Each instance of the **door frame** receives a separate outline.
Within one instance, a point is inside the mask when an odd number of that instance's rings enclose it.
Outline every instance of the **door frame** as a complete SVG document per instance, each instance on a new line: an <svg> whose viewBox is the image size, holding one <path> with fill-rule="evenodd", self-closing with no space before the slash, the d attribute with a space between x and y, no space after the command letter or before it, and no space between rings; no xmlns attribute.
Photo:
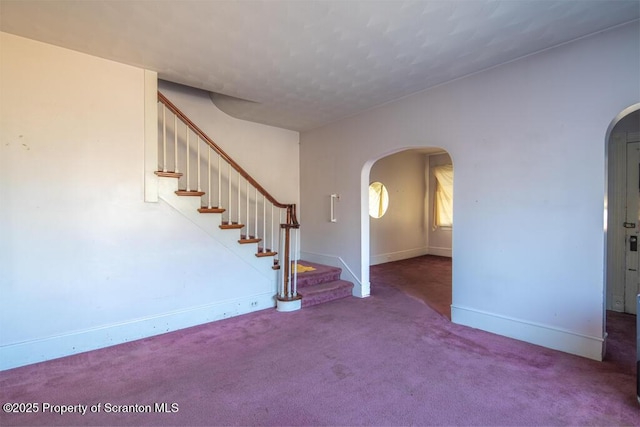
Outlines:
<svg viewBox="0 0 640 427"><path fill-rule="evenodd" d="M620 272L624 277L625 249L625 236L624 229L620 226L614 228L612 224L622 224L624 216L624 206L620 210L620 204L624 205L624 201L616 198L609 187L611 183L610 170L613 178L616 182L626 181L626 137L623 144L620 137L613 133L615 126L625 117L640 110L640 102L626 108L617 115L611 122L605 135L605 166L604 229L604 282L603 315L603 331L606 331L606 311L613 308L615 302L613 293L614 289L614 282L619 280L618 276ZM615 168L616 162L624 161L625 168ZM624 308L624 300L621 304ZM624 150L624 154L619 151Z"/></svg>
<svg viewBox="0 0 640 427"><path fill-rule="evenodd" d="M452 164L456 164L449 148L442 144L434 145L424 144L426 145L411 146L395 149L368 160L364 164L360 173L360 259L361 289L359 297L365 297L369 296L371 291L370 280L370 236L369 197L370 173L374 164L379 160L397 153L405 151L418 150L426 150L433 153L446 153L450 156ZM455 282L452 276L451 293L452 291L452 306L455 302L454 297ZM454 261L453 249L454 235L455 231L452 228L452 233L451 238L452 242L451 257L453 263ZM455 190L454 192L454 218L455 216Z"/></svg>

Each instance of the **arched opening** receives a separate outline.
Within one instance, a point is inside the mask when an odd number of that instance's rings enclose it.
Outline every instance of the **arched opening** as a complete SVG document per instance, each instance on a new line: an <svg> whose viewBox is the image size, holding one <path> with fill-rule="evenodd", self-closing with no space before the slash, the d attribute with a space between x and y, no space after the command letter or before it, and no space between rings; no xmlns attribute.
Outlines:
<svg viewBox="0 0 640 427"><path fill-rule="evenodd" d="M606 286L605 299L605 309L614 312L637 314L637 296L640 291L640 250L637 243L640 238L640 104L635 104L621 112L611 123L607 132L605 168L606 172L605 221L605 282Z"/></svg>
<svg viewBox="0 0 640 427"><path fill-rule="evenodd" d="M437 312L450 319L452 295L453 177L453 163L449 154L440 147L410 148L390 153L368 162L362 170L362 217L363 223L362 236L363 278L366 269L368 279L364 282L375 288L376 281L383 281L423 301ZM370 215L370 186L375 183L383 183L388 192L388 204L385 214L379 217Z"/></svg>

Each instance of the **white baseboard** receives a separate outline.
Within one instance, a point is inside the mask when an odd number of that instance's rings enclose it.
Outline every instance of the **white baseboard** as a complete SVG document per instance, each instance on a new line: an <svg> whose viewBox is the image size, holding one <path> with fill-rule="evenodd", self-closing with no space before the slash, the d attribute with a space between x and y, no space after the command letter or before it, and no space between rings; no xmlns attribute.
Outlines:
<svg viewBox="0 0 640 427"><path fill-rule="evenodd" d="M406 250L376 255L370 257L370 265L374 265L407 259L425 255L429 253L429 248L425 247L420 247L422 248L417 248Z"/></svg>
<svg viewBox="0 0 640 427"><path fill-rule="evenodd" d="M341 257L333 255L313 253L311 252L300 251L300 258L308 261L340 268L342 269L341 278L342 280L346 280L354 283L353 294L354 296L363 298L369 295L368 289L364 289L363 284Z"/></svg>
<svg viewBox="0 0 640 427"><path fill-rule="evenodd" d="M7 345L0 347L0 371L80 353L166 333L256 311L275 307L275 295L271 293L265 293L216 303L203 305L173 312L137 319L127 322L73 332L66 334Z"/></svg>
<svg viewBox="0 0 640 427"><path fill-rule="evenodd" d="M446 257L452 257L452 248L442 247L429 247L427 253L431 255L441 256Z"/></svg>
<svg viewBox="0 0 640 427"><path fill-rule="evenodd" d="M469 308L452 305L451 310L452 322L486 331L549 348L599 361L603 359L605 344L605 338L589 336L550 326L499 315Z"/></svg>

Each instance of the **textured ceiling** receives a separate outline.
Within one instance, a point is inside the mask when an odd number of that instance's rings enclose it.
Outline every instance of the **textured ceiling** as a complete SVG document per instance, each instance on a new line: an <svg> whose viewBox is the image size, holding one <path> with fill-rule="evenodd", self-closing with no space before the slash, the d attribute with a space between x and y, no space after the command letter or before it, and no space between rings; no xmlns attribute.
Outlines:
<svg viewBox="0 0 640 427"><path fill-rule="evenodd" d="M640 15L640 1L556 1L526 0L492 1L484 0L462 1L189 1L64 1L0 0L0 29L6 32L156 71L160 78L214 92L213 98L221 109L236 117L296 130L307 130L424 89L620 24L638 19Z"/></svg>

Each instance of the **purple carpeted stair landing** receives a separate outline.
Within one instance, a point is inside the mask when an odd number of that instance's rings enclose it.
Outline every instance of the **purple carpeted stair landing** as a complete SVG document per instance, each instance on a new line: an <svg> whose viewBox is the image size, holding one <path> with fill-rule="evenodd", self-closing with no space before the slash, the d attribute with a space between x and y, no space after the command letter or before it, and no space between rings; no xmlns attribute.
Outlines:
<svg viewBox="0 0 640 427"><path fill-rule="evenodd" d="M323 265L301 260L299 264L303 266L307 266L315 268L316 270L299 273L297 275L297 284L298 292L302 297L302 307L307 307L326 302L347 297L352 295L353 283L344 280L340 280L341 270L340 268Z"/></svg>

